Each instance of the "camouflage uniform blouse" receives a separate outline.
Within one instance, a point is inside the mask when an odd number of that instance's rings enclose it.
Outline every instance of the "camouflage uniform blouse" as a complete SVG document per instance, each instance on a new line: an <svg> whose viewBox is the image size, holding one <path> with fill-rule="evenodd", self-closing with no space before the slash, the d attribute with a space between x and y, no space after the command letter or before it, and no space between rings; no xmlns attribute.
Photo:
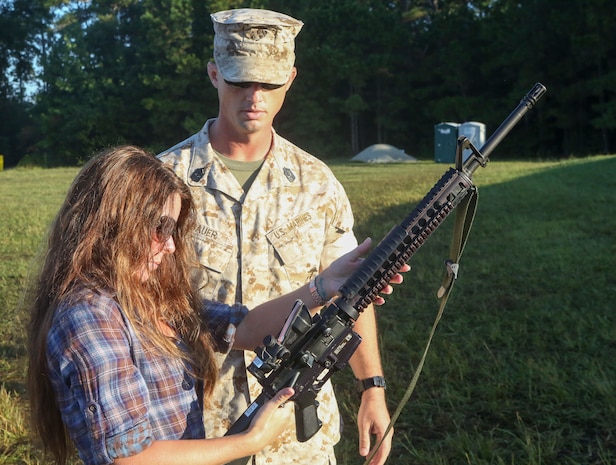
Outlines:
<svg viewBox="0 0 616 465"><path fill-rule="evenodd" d="M343 188L325 164L273 132L274 143L250 189L245 193L233 175L215 154L209 142L208 121L201 131L160 155L190 187L197 206L199 223L195 239L200 262L201 297L227 303L240 302L250 308L300 287L339 256L354 248L357 242L352 232L353 218L349 202ZM255 458L256 464L306 464L315 465L335 463L333 447L340 437L340 419L332 385L328 382L320 394L318 413L323 425L320 432L304 444L295 440L294 418L290 416L289 427L280 443L271 445ZM254 359L254 353L233 350L221 359L221 379L214 395L212 410L204 413L207 437L222 436L247 407L249 394L253 400L261 391L261 386L244 368Z"/></svg>

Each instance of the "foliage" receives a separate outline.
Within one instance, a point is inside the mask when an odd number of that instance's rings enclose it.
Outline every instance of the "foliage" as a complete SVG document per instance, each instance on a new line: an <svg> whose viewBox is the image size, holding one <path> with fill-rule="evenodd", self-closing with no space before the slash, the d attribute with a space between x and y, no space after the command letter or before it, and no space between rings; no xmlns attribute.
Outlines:
<svg viewBox="0 0 616 465"><path fill-rule="evenodd" d="M14 0L10 2L0 2L0 155L4 155L5 166L12 166L16 164L22 154L29 151L28 141L32 139L30 133L32 129L29 113L32 109L28 91L28 85L35 77L34 63L40 51L37 46L37 38L44 29L44 22L47 15L46 9L27 0Z"/></svg>
<svg viewBox="0 0 616 465"><path fill-rule="evenodd" d="M349 157L372 143L390 143L421 159L433 158L433 125L443 121L482 121L491 133L513 104L538 80L549 88L544 104L525 123L530 130L517 143L505 142L506 153L523 152L535 157L614 152L615 116L616 31L610 21L616 14L616 4L608 0L572 0L555 6L548 0L401 0L311 0L208 0L6 0L1 4L0 81L0 151L5 152L8 167L27 155L28 163L55 165L75 164L105 146L128 141L156 151L173 145L201 127L206 119L217 114L217 96L207 77L206 66L212 55L212 27L209 12L246 6L270 8L295 16L305 23L296 41L298 76L275 123L280 133L321 158Z"/></svg>

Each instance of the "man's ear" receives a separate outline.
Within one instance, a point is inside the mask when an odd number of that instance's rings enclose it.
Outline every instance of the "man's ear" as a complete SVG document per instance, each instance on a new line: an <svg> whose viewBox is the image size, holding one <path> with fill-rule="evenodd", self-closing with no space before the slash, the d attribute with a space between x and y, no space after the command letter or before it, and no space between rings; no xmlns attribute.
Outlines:
<svg viewBox="0 0 616 465"><path fill-rule="evenodd" d="M290 88L292 84L298 73L297 68L295 67L293 67L290 75L286 84L286 90L288 91Z"/></svg>
<svg viewBox="0 0 616 465"><path fill-rule="evenodd" d="M209 61L207 65L207 70L208 76L212 84L215 88L218 88L218 79L219 75L218 70L216 65L213 61Z"/></svg>

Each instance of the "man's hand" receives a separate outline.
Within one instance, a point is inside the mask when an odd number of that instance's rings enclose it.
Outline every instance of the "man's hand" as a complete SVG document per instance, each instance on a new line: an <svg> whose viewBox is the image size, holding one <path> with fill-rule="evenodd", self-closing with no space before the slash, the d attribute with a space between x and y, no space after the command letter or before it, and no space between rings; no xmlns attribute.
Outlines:
<svg viewBox="0 0 616 465"><path fill-rule="evenodd" d="M369 254L372 243L372 239L368 238L356 247L356 248L334 261L327 269L323 270L317 278L321 280L316 286L324 286L325 294L329 297L335 295L340 288L357 268L359 268L364 260L363 256ZM379 293L385 295L392 294L393 290L392 284L399 284L403 282L403 277L400 273L409 271L410 267L407 263L403 264L398 273L394 274L387 285ZM385 304L385 300L380 294L373 299L373 304L379 306Z"/></svg>
<svg viewBox="0 0 616 465"><path fill-rule="evenodd" d="M359 454L363 457L367 457L374 447L379 444L390 422L390 418L385 401L385 392L382 388L374 387L363 392L357 419L359 435ZM370 465L383 465L390 454L393 434L393 427L370 462ZM374 435L374 443L371 442Z"/></svg>

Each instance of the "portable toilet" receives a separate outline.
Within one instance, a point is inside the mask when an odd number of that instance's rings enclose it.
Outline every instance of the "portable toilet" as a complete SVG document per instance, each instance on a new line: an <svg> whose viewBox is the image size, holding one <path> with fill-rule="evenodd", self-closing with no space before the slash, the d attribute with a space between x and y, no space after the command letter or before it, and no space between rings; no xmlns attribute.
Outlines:
<svg viewBox="0 0 616 465"><path fill-rule="evenodd" d="M460 125L458 129L458 136L463 136L467 137L474 146L479 150L485 143L485 124L480 122L470 121L472 122L465 122ZM466 161L472 152L470 149L465 149L463 152L463 161Z"/></svg>
<svg viewBox="0 0 616 465"><path fill-rule="evenodd" d="M442 122L435 125L435 161L439 163L455 163L455 156L458 134L459 123L451 122Z"/></svg>

